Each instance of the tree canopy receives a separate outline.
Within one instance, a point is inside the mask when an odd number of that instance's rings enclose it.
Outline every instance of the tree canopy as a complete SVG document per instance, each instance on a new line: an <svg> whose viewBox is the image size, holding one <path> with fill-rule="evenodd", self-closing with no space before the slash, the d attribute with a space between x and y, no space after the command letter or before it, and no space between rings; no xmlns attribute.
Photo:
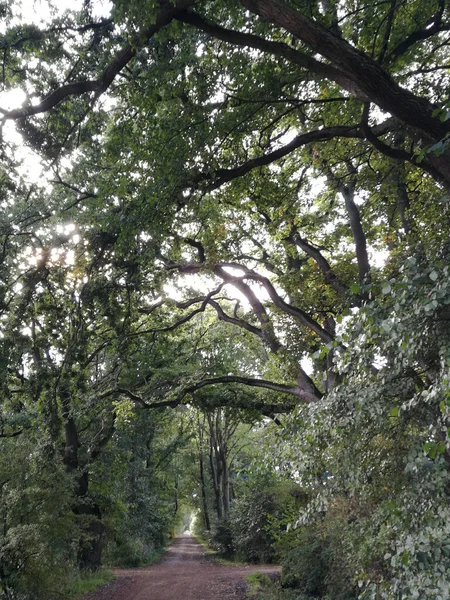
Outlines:
<svg viewBox="0 0 450 600"><path fill-rule="evenodd" d="M197 502L208 531L214 505L217 520L247 548L253 547L234 524L233 501L249 514L266 479L281 474L302 488L303 505L289 500L289 519L300 528L321 525L336 556L338 536L346 538L345 565L331 562L335 571L350 569L352 580L363 598L445 598L448 593L449 350L448 346L450 154L449 52L450 10L446 0L178 0L114 0L109 7L93 1L65 9L49 4L48 16L31 17L25 4L2 3L0 123L1 132L0 301L1 395L0 438L6 460L0 463L0 500L7 525L0 552L7 566L0 576L4 595L16 584L23 523L11 510L13 490L45 488L51 470L61 509L57 526L69 532L63 553L73 546L80 568L97 567L105 540L110 554L137 554L161 544L177 518L178 500L183 469L197 487ZM267 437L272 472L234 489L228 449L248 429L258 439ZM305 543L311 530L272 533L283 556ZM125 508L134 546L120 546L118 524ZM55 500L43 494L40 502L47 517ZM149 531L141 537L137 514L146 515ZM31 516L26 525L36 531L48 527ZM48 561L57 554L46 535ZM200 467L190 474L188 456ZM26 455L30 458L31 479L27 482ZM277 503L267 495L267 513ZM33 579L33 564L23 581ZM126 473L127 456L134 466Z"/></svg>

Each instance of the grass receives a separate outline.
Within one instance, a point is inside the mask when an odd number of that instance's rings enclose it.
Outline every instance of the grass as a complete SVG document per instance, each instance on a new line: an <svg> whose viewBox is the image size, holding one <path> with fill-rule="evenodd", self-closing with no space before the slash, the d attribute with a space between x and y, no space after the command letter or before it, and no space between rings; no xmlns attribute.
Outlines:
<svg viewBox="0 0 450 600"><path fill-rule="evenodd" d="M145 554L133 551L133 548L129 549L126 545L118 551L117 549L106 554L104 558L106 567L109 568L136 568L149 566L160 559L166 550L166 546L146 552Z"/></svg>
<svg viewBox="0 0 450 600"><path fill-rule="evenodd" d="M220 563L224 565L231 566L244 566L248 565L253 564L245 561L243 561L236 557L226 558L221 557L217 557L216 560Z"/></svg>
<svg viewBox="0 0 450 600"><path fill-rule="evenodd" d="M264 589L272 583L268 575L259 572L255 572L247 576L246 579L249 585L246 593L246 597L249 600L255 600L260 597Z"/></svg>
<svg viewBox="0 0 450 600"><path fill-rule="evenodd" d="M220 555L218 551L213 549L209 544L208 540L200 535L196 534L192 534L192 535L202 547L208 555L214 558L215 561L221 564L228 566L245 565L249 564L248 562L242 561L237 558L225 558Z"/></svg>
<svg viewBox="0 0 450 600"><path fill-rule="evenodd" d="M217 551L216 551L210 547L208 540L200 535L196 534L191 534L202 547L206 552L209 555L215 556L217 555Z"/></svg>
<svg viewBox="0 0 450 600"><path fill-rule="evenodd" d="M149 566L154 563L158 561L164 554L166 551L166 546L163 547L155 551L149 559L143 562L141 566Z"/></svg>
<svg viewBox="0 0 450 600"><path fill-rule="evenodd" d="M67 592L67 597L73 600L78 600L83 596L94 591L101 586L115 579L115 575L110 571L104 569L91 573L78 574L74 581L70 585ZM165 548L161 548L153 553L150 559L149 559L135 566L148 566L159 560L165 551ZM120 568L118 564L114 566ZM129 568L129 564L125 568Z"/></svg>
<svg viewBox="0 0 450 600"><path fill-rule="evenodd" d="M246 578L249 583L250 584L254 586L261 587L268 584L271 581L268 575L259 572L255 572L247 576Z"/></svg>
<svg viewBox="0 0 450 600"><path fill-rule="evenodd" d="M247 576L248 587L245 595L246 600L314 600L309 596L304 596L299 590L291 589L284 589L278 579L274 581L266 574L257 572Z"/></svg>
<svg viewBox="0 0 450 600"><path fill-rule="evenodd" d="M68 592L68 596L74 600L78 599L84 595L94 591L99 587L115 579L114 574L109 571L101 570L91 573L79 574L70 586Z"/></svg>

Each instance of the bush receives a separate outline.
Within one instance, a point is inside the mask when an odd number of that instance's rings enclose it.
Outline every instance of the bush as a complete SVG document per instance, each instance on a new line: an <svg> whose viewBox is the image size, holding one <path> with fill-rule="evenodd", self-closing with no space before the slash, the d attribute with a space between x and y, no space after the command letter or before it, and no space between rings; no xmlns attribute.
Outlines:
<svg viewBox="0 0 450 600"><path fill-rule="evenodd" d="M349 564L349 557L351 553L348 547L350 534L348 521L351 511L355 511L354 506L349 507L347 501L342 501L329 509L328 513L313 525L295 528L291 526L295 521L294 515L298 516L298 507L293 503L287 507L283 517L271 523L272 533L275 539L274 550L282 566L281 586L285 589L292 589L306 598L329 598L333 600L356 600L358 595L354 583L355 575Z"/></svg>
<svg viewBox="0 0 450 600"><path fill-rule="evenodd" d="M126 537L124 539L111 541L106 545L104 553L104 563L112 566L131 567L136 567L141 566L151 561L156 552L155 547L151 544L145 542L142 538L136 537L132 538Z"/></svg>
<svg viewBox="0 0 450 600"><path fill-rule="evenodd" d="M75 518L70 509L73 500L71 480L65 473L60 462L47 452L47 446L28 431L17 438L0 439L0 518L2 522L2 534L0 538L0 590L6 600L48 600L61 597L61 592L74 574L76 553L75 544L79 534Z"/></svg>
<svg viewBox="0 0 450 600"><path fill-rule="evenodd" d="M326 538L321 537L320 532L314 529L306 529L297 536L297 543L286 551L282 558L282 585L292 588L297 588L306 594L319 597L325 594L327 590L326 579L329 571L331 560L331 550Z"/></svg>
<svg viewBox="0 0 450 600"><path fill-rule="evenodd" d="M285 464L311 495L308 505L290 520L299 528L299 539L291 539L289 534L279 551L286 574L306 589L313 559L308 550L300 547L302 531L317 529L319 538L330 549L324 592L333 600L347 600L358 595L352 587L357 585L359 597L365 600L431 600L450 598L450 516L449 501L450 479L450 319L450 270L448 255L434 264L419 264L415 258L408 258L395 277L384 283L381 295L359 309L353 320L341 325L343 342L348 350L338 352L337 365L344 379L321 403L299 407L285 422L283 436L270 452L275 464Z"/></svg>
<svg viewBox="0 0 450 600"><path fill-rule="evenodd" d="M291 515L304 503L305 496L299 486L290 481L283 480L272 474L265 473L251 476L237 489L237 497L234 501L230 516L230 527L233 538L233 545L237 556L243 560L256 563L272 562L277 559L274 544L281 531L285 530L288 522L285 518L285 514L288 507Z"/></svg>
<svg viewBox="0 0 450 600"><path fill-rule="evenodd" d="M248 486L243 495L235 500L230 517L230 528L233 540L233 548L240 559L256 563L271 562L273 555L272 544L273 540L267 529L268 515L274 513L276 508L276 502L273 489L265 489L261 486L257 485L253 487Z"/></svg>
<svg viewBox="0 0 450 600"><path fill-rule="evenodd" d="M234 553L233 538L230 523L226 522L216 522L213 526L209 536L209 545L215 550L225 557L231 557Z"/></svg>

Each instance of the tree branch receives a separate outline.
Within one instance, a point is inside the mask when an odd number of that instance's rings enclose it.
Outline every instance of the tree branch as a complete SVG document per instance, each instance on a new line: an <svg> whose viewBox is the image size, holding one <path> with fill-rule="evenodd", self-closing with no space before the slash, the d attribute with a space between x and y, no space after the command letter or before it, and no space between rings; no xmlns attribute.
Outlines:
<svg viewBox="0 0 450 600"><path fill-rule="evenodd" d="M288 155L296 149L309 143L323 141L328 141L336 137L358 138L363 137L358 131L359 125L353 126L337 126L314 131L302 134L297 136L289 143L271 152L245 162L237 167L229 169L220 169L211 175L200 174L194 179L194 183L199 183L204 180L212 179L211 183L207 186L207 190L210 191L218 188L224 184L244 175L259 167L266 166Z"/></svg>
<svg viewBox="0 0 450 600"><path fill-rule="evenodd" d="M397 0L391 0L391 5L388 11L382 45L381 48L380 53L377 59L379 63L382 63L386 54L392 29L392 27L396 10L396 4ZM375 36L374 45L376 38Z"/></svg>
<svg viewBox="0 0 450 600"><path fill-rule="evenodd" d="M287 239L288 242L298 247L305 252L308 256L314 260L323 273L325 281L340 294L346 296L349 292L348 286L344 285L335 273L327 260L320 251L300 236L299 232L295 228L291 233Z"/></svg>
<svg viewBox="0 0 450 600"><path fill-rule="evenodd" d="M358 124L348 126L338 126L330 127L301 134L297 136L290 142L274 151L249 160L236 167L228 169L219 169L213 173L207 173L201 172L196 174L191 181L194 187L198 187L203 182L209 182L206 186L206 191L212 191L233 180L243 176L255 169L268 165L288 155L296 149L309 143L325 141L331 140L337 137L365 139L365 136L360 129ZM381 135L397 128L399 123L397 119L393 118L389 118L373 129L374 135Z"/></svg>
<svg viewBox="0 0 450 600"><path fill-rule="evenodd" d="M174 408L188 404L190 402L184 398L203 388L214 385L225 385L231 383L236 383L252 387L267 389L289 395L299 398L297 387L291 387L261 379L256 379L237 376L223 376L219 377L205 379L184 389L178 398L173 400L167 400L156 402L148 402L140 396L125 388L118 388L116 392L124 395L132 400L143 408L151 410L153 409ZM232 405L244 409L257 410L266 415L284 413L292 411L298 404L297 402L280 404L267 404L260 402L248 402L236 403L236 401L224 401L220 406ZM202 405L196 396L194 404ZM205 406L211 406L208 402Z"/></svg>
<svg viewBox="0 0 450 600"><path fill-rule="evenodd" d="M403 122L421 133L426 141L440 141L450 130L450 123L441 121L433 116L434 106L426 99L415 95L410 91L399 86L377 62L342 39L334 35L320 24L307 17L299 11L289 7L281 0L240 0L241 5L270 22L283 28L303 42L314 52L319 54L330 61L331 65L345 73L370 101L374 102L383 110L397 117Z"/></svg>
<svg viewBox="0 0 450 600"><path fill-rule="evenodd" d="M225 313L219 303L213 300L209 300L208 303L210 305L215 309L218 316L219 320L233 324L241 328L246 330L255 335L263 339L263 333L262 329L256 327L248 323L242 319L236 317L232 317Z"/></svg>
<svg viewBox="0 0 450 600"><path fill-rule="evenodd" d="M269 54L283 58L319 76L333 81L353 95L362 99L368 99L355 84L345 73L328 64L319 61L310 56L295 49L284 43L267 40L253 34L241 32L225 28L207 21L196 13L189 11L184 11L175 18L205 32L209 35L228 43L239 46L256 49Z"/></svg>
<svg viewBox="0 0 450 600"><path fill-rule="evenodd" d="M191 238L184 238L184 242L186 243L197 250L199 258L199 262L203 264L206 260L205 250L203 244L202 244L198 241Z"/></svg>
<svg viewBox="0 0 450 600"><path fill-rule="evenodd" d="M368 280L370 271L370 266L367 249L367 243L365 234L362 226L360 213L354 199L354 177L356 170L353 165L349 162L349 174L352 180L346 185L341 179L334 174L326 161L324 163L327 170L327 180L335 186L344 199L346 209L355 246L355 253L358 265L359 281L361 285Z"/></svg>
<svg viewBox="0 0 450 600"><path fill-rule="evenodd" d="M110 425L104 430L103 426L101 430L96 436L100 436L90 448L88 453L90 461L96 460L100 455L103 449L107 444L110 440L114 434L116 430L116 414L114 411L112 414L112 419Z"/></svg>
<svg viewBox="0 0 450 600"><path fill-rule="evenodd" d="M127 43L115 56L106 68L100 78L96 80L81 81L62 85L47 96L40 103L9 111L4 114L0 122L3 123L7 120L15 120L46 112L55 107L68 97L81 95L91 92L95 92L95 99L101 96L110 86L120 71L136 56L138 49L145 45L151 37L174 19L179 12L194 4L196 0L179 0L175 5L163 3L156 18L155 24L143 31L133 43Z"/></svg>
<svg viewBox="0 0 450 600"><path fill-rule="evenodd" d="M442 23L442 18L445 5L445 0L440 0L440 9L427 23L425 29L416 30L403 40L396 45L386 56L384 62L388 63L396 60L407 52L412 46L418 42L423 41L439 33L446 31L450 31L450 24L446 23Z"/></svg>
<svg viewBox="0 0 450 600"><path fill-rule="evenodd" d="M324 343L329 343L335 339L307 313L301 309L285 302L276 291L273 285L267 277L263 276L248 268L238 263L221 263L214 268L214 272L226 282L239 287L242 283L242 279L249 279L261 283L267 292L274 305L284 312L293 316L312 331L315 332ZM244 271L245 275L240 277L234 276L226 272L223 267L228 267L226 266L239 269Z"/></svg>
<svg viewBox="0 0 450 600"><path fill-rule="evenodd" d="M299 398L304 399L302 390L297 386L290 387L285 385L262 379L254 378L250 378L239 376L227 375L229 376L224 376L205 379L185 388L182 393L183 397L188 394L190 394L204 387L212 385L235 383L241 384L252 387L257 387L295 396Z"/></svg>
<svg viewBox="0 0 450 600"><path fill-rule="evenodd" d="M395 148L388 145L378 138L374 132L370 127L368 122L370 109L370 103L365 102L360 123L360 130L369 143L370 143L380 152L390 158L401 161L408 161L416 167L419 166L414 155L400 148ZM448 187L449 183L442 173L435 168L425 160L423 160L420 165L423 170L429 173L432 177L441 182Z"/></svg>

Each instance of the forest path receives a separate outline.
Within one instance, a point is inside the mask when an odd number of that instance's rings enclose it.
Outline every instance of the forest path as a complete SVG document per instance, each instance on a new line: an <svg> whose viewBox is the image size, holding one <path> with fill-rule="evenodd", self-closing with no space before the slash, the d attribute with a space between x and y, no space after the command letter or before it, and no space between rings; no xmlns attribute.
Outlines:
<svg viewBox="0 0 450 600"><path fill-rule="evenodd" d="M245 576L255 572L273 574L278 573L280 568L274 565L224 565L211 560L194 538L186 534L173 541L162 560L148 567L132 569L113 569L117 578L97 591L84 597L84 600L222 600L243 598L245 591Z"/></svg>

